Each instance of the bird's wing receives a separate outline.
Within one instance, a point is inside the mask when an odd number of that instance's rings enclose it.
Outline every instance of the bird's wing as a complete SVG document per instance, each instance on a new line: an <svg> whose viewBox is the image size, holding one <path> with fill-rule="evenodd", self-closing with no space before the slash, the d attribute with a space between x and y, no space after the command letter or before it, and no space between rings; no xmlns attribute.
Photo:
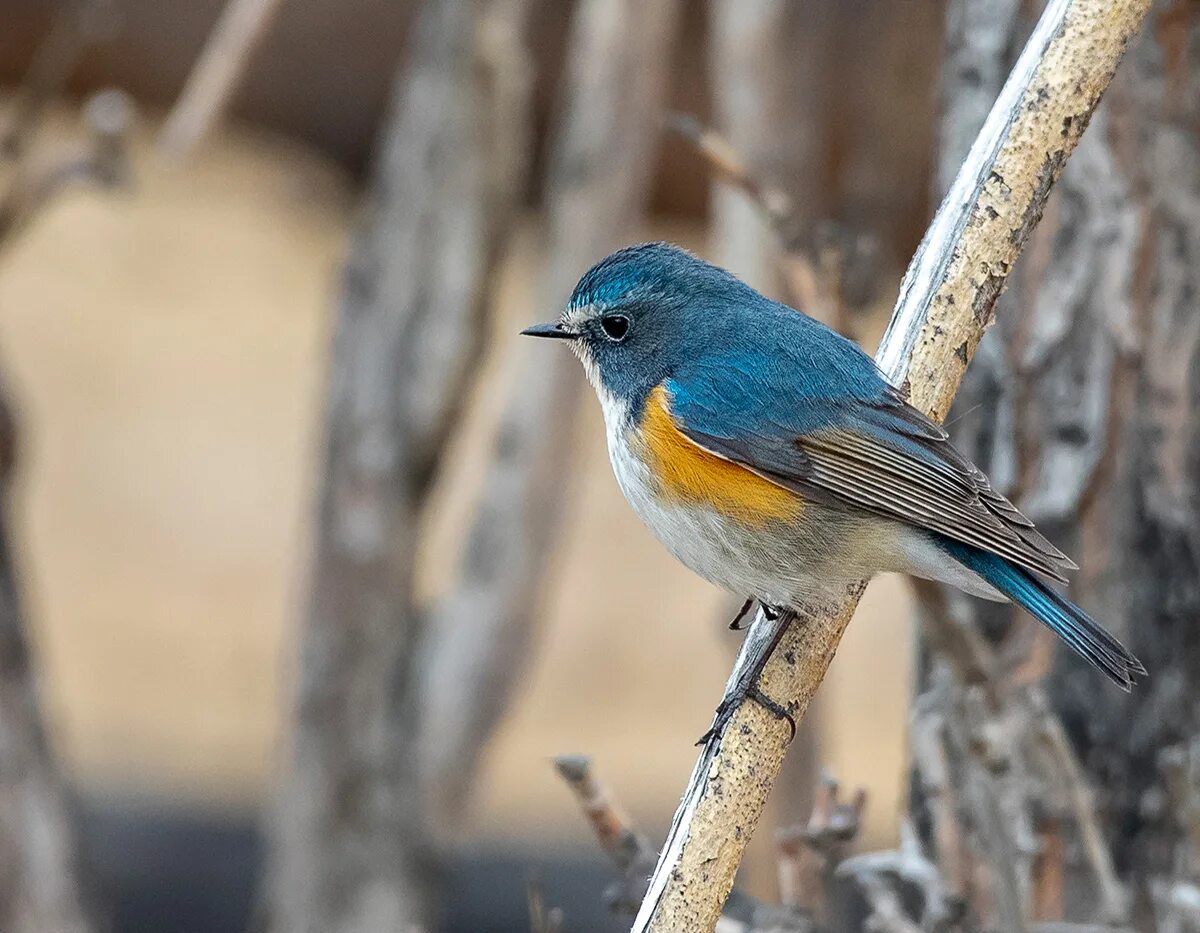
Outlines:
<svg viewBox="0 0 1200 933"><path fill-rule="evenodd" d="M986 477L950 444L946 431L909 404L880 376L865 354L862 361L872 369L837 374L832 387L824 376L798 380L770 366L703 365L665 381L672 419L682 434L703 449L734 462L779 485L832 506L866 511L938 533L1005 558L1022 568L1060 580L1076 565L1035 529L1031 521L991 487Z"/></svg>

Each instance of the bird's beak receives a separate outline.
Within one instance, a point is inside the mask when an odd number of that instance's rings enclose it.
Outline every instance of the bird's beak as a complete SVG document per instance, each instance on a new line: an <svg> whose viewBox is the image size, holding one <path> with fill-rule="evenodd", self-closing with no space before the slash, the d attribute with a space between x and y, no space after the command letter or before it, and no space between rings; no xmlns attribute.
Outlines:
<svg viewBox="0 0 1200 933"><path fill-rule="evenodd" d="M577 333L564 329L559 322L538 324L527 328L520 332L523 335L544 338L570 340L579 337Z"/></svg>

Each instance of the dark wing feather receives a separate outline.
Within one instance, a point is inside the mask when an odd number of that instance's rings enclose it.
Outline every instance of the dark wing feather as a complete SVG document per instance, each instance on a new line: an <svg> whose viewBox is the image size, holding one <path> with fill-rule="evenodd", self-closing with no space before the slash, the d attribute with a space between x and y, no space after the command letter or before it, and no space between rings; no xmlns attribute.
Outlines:
<svg viewBox="0 0 1200 933"><path fill-rule="evenodd" d="M771 420L764 430L741 431L736 438L706 432L684 418L675 417L682 432L705 449L738 463L779 484L832 505L860 509L920 527L998 555L1027 570L1065 582L1063 572L1076 566L1033 527L1033 523L991 486L984 474L953 448L942 428L906 403L890 388L871 400L856 400L850 405L824 402L825 411L794 420L812 426L809 431L780 431L783 425Z"/></svg>

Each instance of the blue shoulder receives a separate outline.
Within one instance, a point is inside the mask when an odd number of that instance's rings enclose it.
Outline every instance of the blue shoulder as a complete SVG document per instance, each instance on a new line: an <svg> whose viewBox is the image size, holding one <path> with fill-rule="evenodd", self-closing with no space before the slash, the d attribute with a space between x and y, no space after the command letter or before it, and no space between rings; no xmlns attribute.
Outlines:
<svg viewBox="0 0 1200 933"><path fill-rule="evenodd" d="M875 409L892 403L896 395L870 358L854 344L812 319L773 302L746 330L727 336L719 344L697 348L665 384L672 401L672 414L683 424L709 436L796 435L847 424L847 416L862 408Z"/></svg>

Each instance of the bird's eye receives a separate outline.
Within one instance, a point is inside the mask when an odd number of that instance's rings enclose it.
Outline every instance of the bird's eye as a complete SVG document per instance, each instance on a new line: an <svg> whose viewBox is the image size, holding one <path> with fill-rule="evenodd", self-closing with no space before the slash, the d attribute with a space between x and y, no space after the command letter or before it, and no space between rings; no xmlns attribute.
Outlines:
<svg viewBox="0 0 1200 933"><path fill-rule="evenodd" d="M630 325L630 319L623 315L611 314L601 317L600 326L606 337L615 342L623 341L628 333Z"/></svg>

